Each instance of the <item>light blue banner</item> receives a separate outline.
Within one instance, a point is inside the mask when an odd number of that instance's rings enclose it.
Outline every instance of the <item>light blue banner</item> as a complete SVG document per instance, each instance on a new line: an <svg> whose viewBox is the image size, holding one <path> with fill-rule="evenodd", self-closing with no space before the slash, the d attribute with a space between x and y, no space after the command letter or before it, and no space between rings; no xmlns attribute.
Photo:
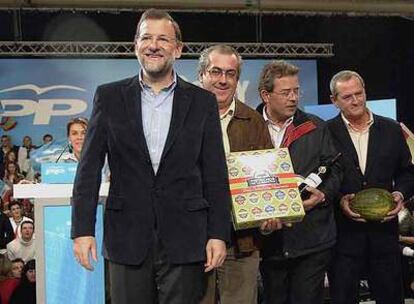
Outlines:
<svg viewBox="0 0 414 304"><path fill-rule="evenodd" d="M92 109L93 94L98 85L136 75L139 69L137 60L133 59L0 59L0 115L2 119L0 132L10 134L15 145L20 145L23 136L28 135L32 137L34 144L40 145L43 134L50 133L57 139L66 138L66 124L70 117L81 116L89 117ZM239 99L254 107L260 103L257 87L259 75L263 67L269 60L260 60L253 59L244 61L237 93ZM315 60L299 60L290 62L300 67L301 90L304 94L300 105L318 104L317 83L317 68ZM197 70L198 60L178 60L176 70L178 74L188 81L198 84ZM7 121L5 117L11 117Z"/></svg>
<svg viewBox="0 0 414 304"><path fill-rule="evenodd" d="M71 221L71 206L50 206L44 208L44 228L45 268L45 294L46 304L105 304L104 281L104 260L101 254L103 226L103 210L102 205L98 205L97 213L96 232L96 240L98 248L98 263L92 263L95 271L88 271L80 266L75 260L73 253L73 243L70 237Z"/></svg>
<svg viewBox="0 0 414 304"><path fill-rule="evenodd" d="M42 183L67 184L72 184L74 181L76 173L78 163L74 162L69 163L44 163L41 165L41 169Z"/></svg>

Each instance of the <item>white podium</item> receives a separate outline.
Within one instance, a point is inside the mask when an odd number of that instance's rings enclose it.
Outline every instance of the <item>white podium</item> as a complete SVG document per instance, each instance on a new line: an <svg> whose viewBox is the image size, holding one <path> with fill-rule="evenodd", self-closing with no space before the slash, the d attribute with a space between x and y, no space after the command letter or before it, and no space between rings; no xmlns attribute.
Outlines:
<svg viewBox="0 0 414 304"><path fill-rule="evenodd" d="M105 300L104 273L104 260L102 255L103 219L103 203L108 193L109 183L102 183L100 190L100 202L98 206L96 224L96 238L98 249L98 263L94 264L94 271L90 272L81 267L75 260L73 256L72 242L70 238L71 218L71 212L70 199L72 195L73 184L20 184L14 185L13 194L14 198L34 198L35 218L36 273L36 281L37 303L48 304L64 303L69 304L104 304Z"/></svg>

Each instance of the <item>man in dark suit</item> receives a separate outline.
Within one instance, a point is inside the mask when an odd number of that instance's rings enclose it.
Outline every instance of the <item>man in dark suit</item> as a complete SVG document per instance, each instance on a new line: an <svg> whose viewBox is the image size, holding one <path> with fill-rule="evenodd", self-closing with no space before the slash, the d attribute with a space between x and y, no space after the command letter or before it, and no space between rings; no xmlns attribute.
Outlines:
<svg viewBox="0 0 414 304"><path fill-rule="evenodd" d="M303 200L303 204L306 214L302 221L270 234L263 236L261 251L262 260L260 265L263 281L265 302L271 304L323 304L323 284L326 272L330 263L336 235L333 208L333 200L339 188L341 179L341 170L336 162L330 169L330 173L324 177L323 181L317 188L307 187L310 193L309 197ZM298 109L300 94L299 68L286 61L280 60L270 62L263 67L259 81L259 92L263 102L258 108L265 120L273 143L275 147L288 147L295 174L307 177L322 165L330 162L337 154L325 123L318 117L304 112Z"/></svg>
<svg viewBox="0 0 414 304"><path fill-rule="evenodd" d="M333 137L336 148L342 153L341 163L344 173L338 201L337 224L338 229L336 255L333 261L331 282L331 296L334 303L357 303L359 282L362 274L367 270L370 289L378 304L402 303L401 259L399 254L398 235L398 223L396 216L401 208L403 199L411 196L414 189L414 175L410 152L398 123L389 119L373 114L366 106L366 97L364 81L360 75L353 71L341 71L333 77L330 84L332 101L340 110L340 115L327 122ZM355 193L363 189L377 187L391 191L396 203L396 208L387 214L382 222L366 222L360 215L353 212L350 208L350 203Z"/></svg>
<svg viewBox="0 0 414 304"><path fill-rule="evenodd" d="M14 231L8 216L3 213L1 209L0 211L0 255L5 253L6 251L6 245L14 239ZM2 203L1 199L0 197L0 203Z"/></svg>
<svg viewBox="0 0 414 304"><path fill-rule="evenodd" d="M214 95L179 78L173 70L173 63L181 54L182 46L180 28L167 12L151 9L142 15L138 25L135 40L135 51L141 67L141 73L133 78L100 86L97 91L73 191L72 232L75 256L84 268L91 269L89 254L96 260L96 248L94 230L101 171L107 153L111 174L111 183L105 209L104 228L104 255L109 261L113 303L198 303L202 294L204 271L209 271L221 265L226 257L226 243L229 239L230 199L226 167L216 99Z"/></svg>

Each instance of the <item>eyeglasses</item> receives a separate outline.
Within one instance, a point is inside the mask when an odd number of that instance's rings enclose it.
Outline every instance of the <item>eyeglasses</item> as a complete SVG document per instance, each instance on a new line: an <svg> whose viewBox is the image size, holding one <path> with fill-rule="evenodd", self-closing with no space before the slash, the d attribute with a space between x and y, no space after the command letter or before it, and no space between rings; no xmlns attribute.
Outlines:
<svg viewBox="0 0 414 304"><path fill-rule="evenodd" d="M220 68L214 67L207 71L210 75L211 78L217 79L222 77L222 75L225 75L225 77L233 80L233 79L237 78L238 72L235 70L234 69L224 70Z"/></svg>
<svg viewBox="0 0 414 304"><path fill-rule="evenodd" d="M156 44L164 47L173 44L173 42L177 41L177 39L172 37L169 37L165 35L156 36L150 35L145 35L147 34L140 36L138 36L137 41L144 45L148 45L152 43L155 39Z"/></svg>
<svg viewBox="0 0 414 304"><path fill-rule="evenodd" d="M363 98L363 97L365 93L364 91L362 91L352 94L342 96L338 94L337 96L341 99L345 101L346 102L350 102L354 100L355 99L359 100L359 99Z"/></svg>
<svg viewBox="0 0 414 304"><path fill-rule="evenodd" d="M289 98L291 95L292 93L293 97L297 97L299 98L303 95L299 88L294 88L292 89L286 89L279 91L281 92L277 92L273 91L268 93L271 94L273 93L280 96L284 98Z"/></svg>

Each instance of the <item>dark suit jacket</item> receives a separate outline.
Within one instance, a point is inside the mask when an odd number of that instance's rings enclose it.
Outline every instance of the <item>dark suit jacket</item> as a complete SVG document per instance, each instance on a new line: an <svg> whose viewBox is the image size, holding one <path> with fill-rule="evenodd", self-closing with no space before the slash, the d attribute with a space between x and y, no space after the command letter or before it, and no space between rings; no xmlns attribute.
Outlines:
<svg viewBox="0 0 414 304"><path fill-rule="evenodd" d="M227 173L216 99L212 94L179 78L174 94L171 124L157 174L154 174L145 138L143 133L139 81L136 77L100 86L96 91L93 109L75 181L73 195L72 228L72 237L94 235L96 210L101 171L106 152L111 173L111 183L104 216L104 255L115 263L137 265L141 263L152 245L154 231L156 228L171 263L187 263L205 260L205 246L208 239L213 238L229 241L230 199Z"/></svg>
<svg viewBox="0 0 414 304"><path fill-rule="evenodd" d="M333 136L335 145L338 151L343 152L340 160L344 173L343 181L340 189L341 195L357 192L365 188L376 187L383 188L391 191L400 191L407 199L412 195L414 188L414 172L410 152L403 135L401 128L398 123L390 119L374 115L374 122L370 129L365 174L362 173L359 167L358 157L350 136L340 115L327 122ZM353 255L376 254L384 254L398 251L398 223L396 219L386 223L359 223L345 217L339 207L339 196L337 202L337 224L338 230L337 247L340 252Z"/></svg>
<svg viewBox="0 0 414 304"><path fill-rule="evenodd" d="M338 191L341 180L341 167L336 163L331 169L330 173L324 180L318 189L324 193L326 199L325 203L320 203L307 212L305 216L301 222L293 224L292 228L285 228L263 237L263 245L261 254L264 259L281 259L302 257L311 254L317 253L332 247L334 245L336 236L335 223L332 204L332 199ZM293 126L298 127L308 122L312 122L316 128L298 138L289 145L289 151L295 173L305 177L316 170L319 166L334 158L337 153L332 142L332 139L324 121L314 115L303 112L298 109L295 114L292 122ZM263 111L262 107L257 109Z"/></svg>
<svg viewBox="0 0 414 304"><path fill-rule="evenodd" d="M11 224L9 219L5 214L0 211L0 249L6 249L6 245L14 239L14 232Z"/></svg>

